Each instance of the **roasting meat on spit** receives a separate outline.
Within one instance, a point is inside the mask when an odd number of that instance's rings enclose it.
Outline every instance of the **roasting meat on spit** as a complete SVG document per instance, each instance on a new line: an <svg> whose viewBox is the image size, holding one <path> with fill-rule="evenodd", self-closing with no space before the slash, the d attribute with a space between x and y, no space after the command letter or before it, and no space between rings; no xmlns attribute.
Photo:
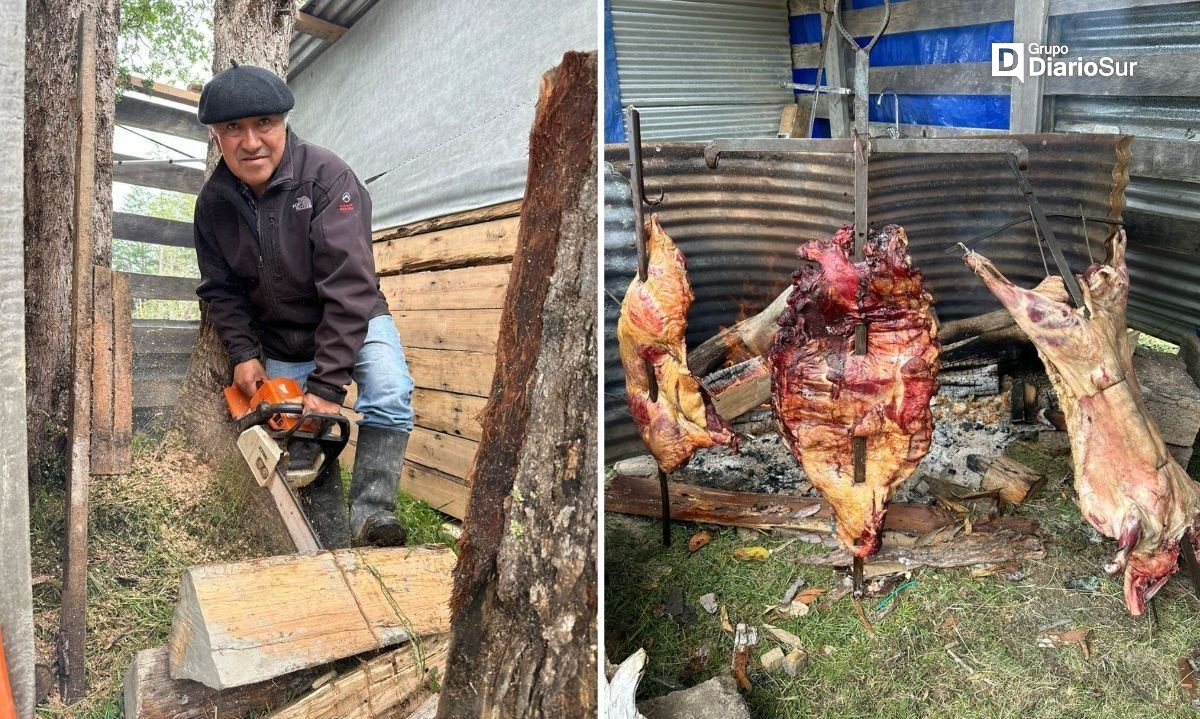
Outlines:
<svg viewBox="0 0 1200 719"><path fill-rule="evenodd" d="M1049 276L1031 291L1012 285L985 256L969 251L963 259L981 278L1035 345L1066 416L1078 502L1085 518L1099 532L1118 541L1118 553L1106 568L1112 575L1124 571L1124 597L1130 614L1141 615L1146 604L1176 569L1185 532L1200 528L1200 485L1191 480L1167 450L1155 424L1148 414L1133 370L1132 351L1126 327L1126 307L1130 281L1125 259L1126 237L1121 229L1109 240L1107 262L1091 264L1079 278L1090 319L1070 305L1062 277ZM1183 551L1198 551L1194 545Z"/></svg>
<svg viewBox="0 0 1200 719"><path fill-rule="evenodd" d="M736 448L737 438L730 426L716 411L706 390L687 368L685 343L686 315L694 296L688 283L684 257L659 224L656 214L646 224L648 263L646 281L633 278L623 299L617 330L620 355L625 372L628 406L642 438L663 472L669 473L686 464L698 449L721 444Z"/></svg>
<svg viewBox="0 0 1200 719"><path fill-rule="evenodd" d="M935 392L940 348L930 294L923 291L923 274L912 268L904 230L892 224L870 234L864 246L864 262L852 263L853 227L847 224L831 238L811 241L797 250L798 256L816 262L793 273L793 288L768 360L772 377L772 403L781 434L811 480L833 507L838 538L855 556L865 557L876 551L887 502L897 485L910 475L929 448L933 427L930 401ZM855 483L853 438L865 439L865 481ZM854 354L856 324L867 325L867 353Z"/></svg>

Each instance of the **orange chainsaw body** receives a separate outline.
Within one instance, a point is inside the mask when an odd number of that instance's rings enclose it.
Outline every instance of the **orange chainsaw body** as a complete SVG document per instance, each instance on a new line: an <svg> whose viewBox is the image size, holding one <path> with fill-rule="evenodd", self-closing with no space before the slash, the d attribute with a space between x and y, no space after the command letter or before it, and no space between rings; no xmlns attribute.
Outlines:
<svg viewBox="0 0 1200 719"><path fill-rule="evenodd" d="M235 384L225 388L224 393L231 416L236 420L246 416L262 405L302 405L303 393L297 382L291 379L279 377L264 381L252 397L248 397ZM295 415L276 413L269 417L266 422L271 429L282 431L291 430L300 420L299 412Z"/></svg>

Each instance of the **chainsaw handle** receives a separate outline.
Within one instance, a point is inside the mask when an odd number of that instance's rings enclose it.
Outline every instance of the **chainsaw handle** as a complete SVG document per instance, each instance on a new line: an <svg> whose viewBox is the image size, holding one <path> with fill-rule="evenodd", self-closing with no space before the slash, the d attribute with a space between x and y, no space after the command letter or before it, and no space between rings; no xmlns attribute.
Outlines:
<svg viewBox="0 0 1200 719"><path fill-rule="evenodd" d="M301 413L301 420L290 429L280 433L278 437L284 445L294 437L313 440L320 445L325 454L325 461L322 471L337 458L348 443L350 436L350 420L341 414L325 413ZM301 429L312 420L317 422L317 430L309 430ZM331 430L336 426L339 430L338 434L333 434ZM295 407L299 405L283 405Z"/></svg>

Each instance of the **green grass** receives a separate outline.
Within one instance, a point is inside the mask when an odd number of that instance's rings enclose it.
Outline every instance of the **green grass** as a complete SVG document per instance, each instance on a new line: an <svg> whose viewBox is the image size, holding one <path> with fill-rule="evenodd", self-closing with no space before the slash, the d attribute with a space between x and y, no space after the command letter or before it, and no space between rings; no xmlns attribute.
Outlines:
<svg viewBox="0 0 1200 719"><path fill-rule="evenodd" d="M878 635L872 639L858 622L849 598L800 618L764 617L763 610L778 600L798 573L813 587L835 588L843 575L828 567L801 567L786 561L803 553L826 551L781 537L743 536L733 529L712 529L713 542L690 556L686 544L696 525L674 523L671 548L662 548L658 521L609 514L605 521L605 647L609 661L616 663L643 646L649 658L638 698L661 695L730 672L732 638L721 629L719 615L709 615L698 605L699 596L714 591L732 623L745 622L760 627L748 700L753 716L774 719L809 717L1130 717L1174 717L1196 719L1200 711L1190 708L1178 681L1177 661L1200 648L1200 602L1180 576L1169 583L1156 599L1161 625L1126 615L1119 581L1102 575L1100 568L1114 550L1113 542L1094 543L1095 533L1084 523L1061 473L1062 460L1041 457L1049 482L1019 512L1038 519L1050 541L1045 560L1024 564L1025 577L1015 582L994 575L976 579L966 570L916 570L916 584L900 593L897 609L873 622ZM762 671L757 658L778 643L760 630L766 621L800 636L811 664L796 678ZM1037 638L1052 624L1052 630L1088 629L1089 657L1077 645L1054 649L1037 648ZM660 611L669 594L679 589L699 617L695 625L685 628ZM732 559L734 548L756 544L779 550L765 563ZM1100 592L1092 594L1064 589L1066 579L1101 574ZM1027 460L1034 450L1026 445L1013 450ZM872 614L877 598L864 604ZM953 660L952 651L970 670Z"/></svg>
<svg viewBox="0 0 1200 719"><path fill-rule="evenodd" d="M89 546L86 666L88 678L88 697L69 708L54 695L36 710L40 719L114 719L122 715L121 681L138 650L163 645L168 638L182 572L193 565L215 562L230 562L288 551L269 527L259 526L252 503L263 499L250 495L240 456L214 472L170 442L164 446L138 439L134 444L133 472L122 476L96 478L91 485L89 513ZM53 660L61 594L61 540L64 499L63 487L34 483L30 486L32 575L44 578L33 588L36 649L41 661ZM401 495L397 511L409 528L410 544L426 543L453 544L453 540L440 528L447 519L424 504Z"/></svg>

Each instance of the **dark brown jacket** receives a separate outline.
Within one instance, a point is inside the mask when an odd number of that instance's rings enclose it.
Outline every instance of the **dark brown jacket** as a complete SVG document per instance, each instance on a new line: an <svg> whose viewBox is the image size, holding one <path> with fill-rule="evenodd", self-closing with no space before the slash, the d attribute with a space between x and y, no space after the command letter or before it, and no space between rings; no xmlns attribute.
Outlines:
<svg viewBox="0 0 1200 719"><path fill-rule="evenodd" d="M305 390L332 401L342 403L369 319L389 312L378 285L371 248L371 199L347 164L327 149L303 141L289 129L283 156L262 197L257 199L257 224L252 209L238 190L238 182L222 160L204 185L195 207L194 235L202 281L196 293L211 306L209 312L233 364L262 356L285 361L315 361L316 369L308 378Z"/></svg>

